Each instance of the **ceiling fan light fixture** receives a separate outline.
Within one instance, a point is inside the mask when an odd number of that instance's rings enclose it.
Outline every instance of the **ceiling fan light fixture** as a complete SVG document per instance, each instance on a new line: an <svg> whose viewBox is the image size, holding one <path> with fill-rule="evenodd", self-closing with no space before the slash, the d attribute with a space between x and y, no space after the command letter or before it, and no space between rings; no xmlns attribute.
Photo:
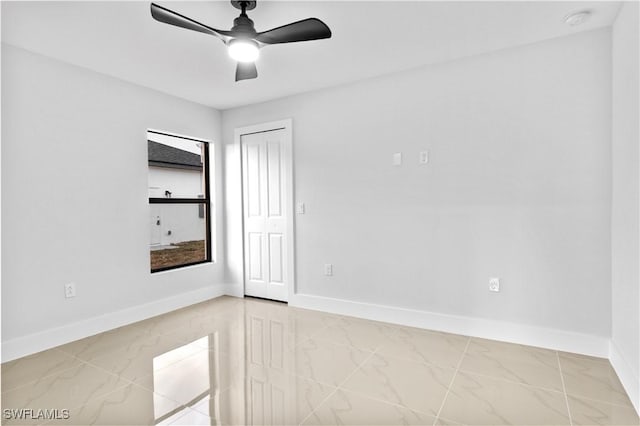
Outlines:
<svg viewBox="0 0 640 426"><path fill-rule="evenodd" d="M239 62L248 63L254 62L258 59L259 55L259 48L257 43L251 40L236 39L229 42L228 52L231 58Z"/></svg>

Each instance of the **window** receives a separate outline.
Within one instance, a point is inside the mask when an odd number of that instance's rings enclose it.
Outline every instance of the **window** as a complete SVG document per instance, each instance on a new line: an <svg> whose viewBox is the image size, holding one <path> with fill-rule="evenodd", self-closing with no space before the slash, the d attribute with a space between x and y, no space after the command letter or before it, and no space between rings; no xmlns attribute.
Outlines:
<svg viewBox="0 0 640 426"><path fill-rule="evenodd" d="M150 214L150 272L160 271L207 262L211 262L211 237L209 179L209 142L150 130L147 133L148 155L148 179Z"/></svg>

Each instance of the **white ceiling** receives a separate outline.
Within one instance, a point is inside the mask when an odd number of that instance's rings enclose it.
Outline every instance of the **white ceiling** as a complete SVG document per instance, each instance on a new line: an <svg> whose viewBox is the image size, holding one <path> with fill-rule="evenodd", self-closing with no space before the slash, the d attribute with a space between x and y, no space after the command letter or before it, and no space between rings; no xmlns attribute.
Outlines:
<svg viewBox="0 0 640 426"><path fill-rule="evenodd" d="M259 31L309 17L317 17L329 25L333 33L332 39L264 47L257 63L259 75L258 79L234 82L235 64L228 56L222 42L213 37L156 22L150 16L148 1L120 2L113 1L99 2L16 1L2 3L2 41L7 43L183 98L220 109L225 109L346 83L421 66L611 25L619 8L619 2L552 1L472 2L329 1L299 2L258 1L257 8L249 13ZM239 12L226 1L156 1L162 5L218 29L229 29ZM568 13L584 9L593 9L593 17L586 23L576 27L567 26L562 20Z"/></svg>

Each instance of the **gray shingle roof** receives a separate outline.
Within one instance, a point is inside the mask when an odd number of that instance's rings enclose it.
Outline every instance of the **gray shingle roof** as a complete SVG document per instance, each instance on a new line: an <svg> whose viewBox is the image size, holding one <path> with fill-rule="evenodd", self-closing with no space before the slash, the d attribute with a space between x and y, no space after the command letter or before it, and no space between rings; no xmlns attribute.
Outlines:
<svg viewBox="0 0 640 426"><path fill-rule="evenodd" d="M190 152L149 140L148 143L148 160L150 166L185 169L198 170L202 170L201 156Z"/></svg>

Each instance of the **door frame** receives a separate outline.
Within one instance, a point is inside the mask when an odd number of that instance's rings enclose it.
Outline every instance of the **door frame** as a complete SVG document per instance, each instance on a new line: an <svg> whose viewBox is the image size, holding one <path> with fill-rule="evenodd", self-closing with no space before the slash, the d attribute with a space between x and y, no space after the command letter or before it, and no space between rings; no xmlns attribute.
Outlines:
<svg viewBox="0 0 640 426"><path fill-rule="evenodd" d="M288 216L286 219L286 230L287 234L286 243L287 255L285 260L287 264L286 268L288 280L287 289L287 302L291 301L295 292L296 287L295 282L295 236L294 232L295 226L294 190L293 179L293 158L292 135L292 118L240 127L234 129L234 145L238 148L240 163L240 188L241 194L240 199L241 207L240 212L241 218L242 245L241 243L242 255L242 295L244 296L246 283L245 268L247 259L245 257L244 218L244 194L243 192L244 184L242 176L242 151L241 136L249 134L266 132L277 130L283 130L283 141L282 146L283 150L284 166L284 186L287 193L284 202L284 209Z"/></svg>

